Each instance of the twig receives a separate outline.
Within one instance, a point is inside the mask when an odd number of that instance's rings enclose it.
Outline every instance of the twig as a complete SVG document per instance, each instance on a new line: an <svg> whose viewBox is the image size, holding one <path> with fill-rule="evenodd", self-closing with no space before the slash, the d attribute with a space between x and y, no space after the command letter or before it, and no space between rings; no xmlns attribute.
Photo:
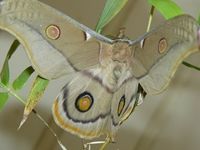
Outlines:
<svg viewBox="0 0 200 150"><path fill-rule="evenodd" d="M63 150L67 150L64 145L63 145L61 141L54 131L43 118L40 114L39 115L35 109L33 109L32 112L37 116L39 120L41 120L44 124L50 131L56 139L57 141L57 142L62 149ZM24 98L22 98L10 88L2 83L0 81L0 87L4 88L7 92L17 98L17 100L18 100L24 105L27 103L22 99Z"/></svg>

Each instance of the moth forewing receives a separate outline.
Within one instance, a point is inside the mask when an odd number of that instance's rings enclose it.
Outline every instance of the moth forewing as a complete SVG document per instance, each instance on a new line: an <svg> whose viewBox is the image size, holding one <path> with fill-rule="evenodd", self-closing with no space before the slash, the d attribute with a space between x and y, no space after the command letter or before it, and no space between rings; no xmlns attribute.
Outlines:
<svg viewBox="0 0 200 150"><path fill-rule="evenodd" d="M73 79L68 82L54 102L53 109L53 115L56 122L63 129L77 135L82 138L90 139L105 134L110 135L113 140L120 125L128 118L135 108L143 99L146 94L156 94L164 90L168 85L178 66L186 56L199 50L200 40L200 33L199 26L195 19L187 15L181 15L170 20L134 41L123 39L112 40L101 35L54 9L36 0L6 0L1 2L0 9L0 29L7 31L18 39L24 47L32 65L38 74L47 79L55 79L67 74L72 75Z"/></svg>
<svg viewBox="0 0 200 150"><path fill-rule="evenodd" d="M113 41L95 32L83 25L74 20L51 7L44 4L36 0L29 0L31 1L21 0L16 1L14 0L6 0L1 3L0 29L7 31L16 37L21 43L24 47L34 68L38 74L45 78L50 79L54 79L62 76L67 74L93 67L99 63L99 56L100 46L99 42L104 43L111 43Z"/></svg>
<svg viewBox="0 0 200 150"><path fill-rule="evenodd" d="M199 51L199 41L198 43L199 38L198 34L199 30L199 25L195 19L190 16L186 15L181 15L169 20L161 26L155 28L151 31L142 37L137 40L136 41L133 46L135 50L134 53L132 70L134 75L138 78L141 85L148 94L157 94L163 91L167 87L179 65L186 57L192 53ZM142 48L140 42L143 41L144 43Z"/></svg>

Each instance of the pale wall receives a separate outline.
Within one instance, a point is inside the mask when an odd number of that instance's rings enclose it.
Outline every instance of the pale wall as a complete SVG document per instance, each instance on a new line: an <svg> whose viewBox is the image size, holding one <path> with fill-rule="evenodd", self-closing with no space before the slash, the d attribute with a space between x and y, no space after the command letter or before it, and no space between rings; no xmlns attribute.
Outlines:
<svg viewBox="0 0 200 150"><path fill-rule="evenodd" d="M119 149L124 150L199 150L200 144L200 108L200 91L200 72L193 70L181 65L168 89L162 94L155 96L147 96L145 102L137 108L135 112L120 129L117 140L117 144L110 145L108 149L113 150ZM40 121L32 114L20 131L16 131L22 117L23 107L15 98L11 98L4 109L0 113L0 150L55 150L59 149L54 138ZM123 10L112 22L110 26L106 27L105 34L117 34L120 27L126 27L126 33L132 40L145 32L149 8L145 0L130 0L128 5ZM42 0L61 10L82 23L92 28L94 28L101 10L102 10L104 1L100 0ZM76 150L81 149L81 144L83 142L76 137L64 132L60 129L55 127L51 117L51 107L54 97L58 94L59 90L65 83L67 79L65 77L57 81L53 81L47 90L43 99L39 104L37 108L38 112L53 126L65 145L71 150ZM11 61L12 71L12 79L23 70L24 66L28 66L28 60L23 50L18 50ZM198 16L200 5L200 0L176 0L183 7L185 11L196 17ZM0 65L2 63L5 53L9 45L11 37L0 31L0 54ZM187 60L192 63L200 66L200 54L190 56ZM156 14L153 25L155 26L164 20L159 14ZM30 87L30 82L22 93L22 97L26 96Z"/></svg>

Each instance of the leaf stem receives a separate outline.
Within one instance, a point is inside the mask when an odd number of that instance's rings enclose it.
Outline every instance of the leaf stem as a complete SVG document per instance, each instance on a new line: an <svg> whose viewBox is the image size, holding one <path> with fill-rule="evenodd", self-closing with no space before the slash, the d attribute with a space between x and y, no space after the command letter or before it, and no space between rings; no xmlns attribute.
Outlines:
<svg viewBox="0 0 200 150"><path fill-rule="evenodd" d="M187 62L183 61L182 64L190 68L200 71L200 67L195 66Z"/></svg>
<svg viewBox="0 0 200 150"><path fill-rule="evenodd" d="M21 103L25 105L26 104L24 100L18 95L17 96L17 92L16 94L12 89L5 85L1 82L0 83L0 87L4 88L6 91L18 99Z"/></svg>
<svg viewBox="0 0 200 150"><path fill-rule="evenodd" d="M152 21L155 8L152 4L149 17L148 22L147 28L146 31L147 32L151 31L150 30L151 25Z"/></svg>

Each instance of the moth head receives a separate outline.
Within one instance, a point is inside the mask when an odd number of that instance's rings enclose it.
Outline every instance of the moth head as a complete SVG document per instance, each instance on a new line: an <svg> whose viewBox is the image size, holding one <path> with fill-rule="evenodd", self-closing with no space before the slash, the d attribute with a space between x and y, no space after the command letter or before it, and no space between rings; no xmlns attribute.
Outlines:
<svg viewBox="0 0 200 150"><path fill-rule="evenodd" d="M121 41L117 41L119 42L114 43L112 49L112 60L117 61L122 63L126 63L131 61L130 60L132 53L133 49L132 48L129 44L129 43Z"/></svg>

